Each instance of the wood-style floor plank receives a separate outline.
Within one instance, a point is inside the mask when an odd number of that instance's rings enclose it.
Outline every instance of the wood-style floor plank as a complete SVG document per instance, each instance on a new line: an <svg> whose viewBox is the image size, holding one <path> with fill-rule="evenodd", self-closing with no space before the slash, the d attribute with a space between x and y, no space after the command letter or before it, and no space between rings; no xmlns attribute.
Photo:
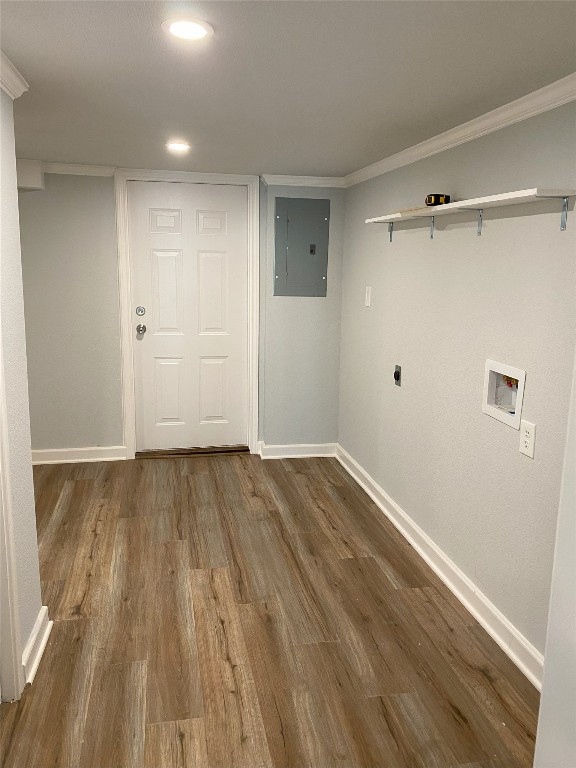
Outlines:
<svg viewBox="0 0 576 768"><path fill-rule="evenodd" d="M240 455L231 458L230 466L234 468L239 484L242 497L247 503L248 511L252 520L268 520L276 515L278 511L278 503L262 471L262 467L254 461L254 456L248 455Z"/></svg>
<svg viewBox="0 0 576 768"><path fill-rule="evenodd" d="M104 665L96 675L92 688L82 751L79 768L141 768L144 762L145 719L146 697L146 661L123 664Z"/></svg>
<svg viewBox="0 0 576 768"><path fill-rule="evenodd" d="M43 598L55 626L35 680L19 702L0 706L0 763L3 768L277 768L531 768L539 694L335 459L264 461L254 455L207 455L35 467L34 474Z"/></svg>
<svg viewBox="0 0 576 768"><path fill-rule="evenodd" d="M150 648L152 626L158 619L152 614L157 600L166 597L155 592L162 543L173 538L173 517L170 512L147 516L118 518L110 577L110 585L107 598L103 603L98 638L99 646L109 662L116 664L147 660Z"/></svg>
<svg viewBox="0 0 576 768"><path fill-rule="evenodd" d="M109 584L110 572L119 503L106 499L98 499L87 505L78 537L76 548L67 578L63 582L63 587L51 608L50 617L54 620L60 620L93 617L99 614L101 601L105 599Z"/></svg>
<svg viewBox="0 0 576 768"><path fill-rule="evenodd" d="M188 542L190 557L191 568L213 568L226 567L228 563L214 481L209 473L196 473L188 472L180 478L180 496L175 524L178 538Z"/></svg>
<svg viewBox="0 0 576 768"><path fill-rule="evenodd" d="M145 620L147 652L147 722L151 723L196 718L203 716L203 699L200 678L192 598L192 572L190 568L189 554L184 541L169 541L158 545L156 563L150 563L148 598Z"/></svg>
<svg viewBox="0 0 576 768"><path fill-rule="evenodd" d="M390 734L390 741L395 747L394 763L409 768L445 768L449 766L460 766L449 745L442 737L423 706L417 693L394 694L370 699L368 704L375 722L380 722L384 732Z"/></svg>
<svg viewBox="0 0 576 768"><path fill-rule="evenodd" d="M206 751L206 742L203 718L195 719L155 723L147 724L145 732L145 759L144 768L210 768Z"/></svg>
<svg viewBox="0 0 576 768"><path fill-rule="evenodd" d="M179 495L179 468L178 459L139 459L129 462L125 472L125 479L121 503L121 517L133 517L146 516L176 508Z"/></svg>
<svg viewBox="0 0 576 768"><path fill-rule="evenodd" d="M305 691L305 681L299 665L295 647L291 645L287 636L284 617L277 599L266 602L239 606L240 617L253 672L267 740L274 768L288 768L308 765L308 760L302 739L299 723L300 715L296 703L298 696Z"/></svg>
<svg viewBox="0 0 576 768"><path fill-rule="evenodd" d="M47 523L52 517L56 503L57 503L65 483L69 476L71 465L41 465L36 467L33 475L34 481L37 536L40 538Z"/></svg>
<svg viewBox="0 0 576 768"><path fill-rule="evenodd" d="M227 569L197 570L192 572L192 587L200 668L204 697L204 717L208 762L211 768L261 768L272 765L254 681L231 582Z"/></svg>
<svg viewBox="0 0 576 768"><path fill-rule="evenodd" d="M68 480L64 485L55 507L54 512L44 529L42 536L38 539L40 571L41 579L47 581L59 580L68 578L71 566L76 553L79 540L81 536L87 511L92 499L92 482L85 480L72 481Z"/></svg>

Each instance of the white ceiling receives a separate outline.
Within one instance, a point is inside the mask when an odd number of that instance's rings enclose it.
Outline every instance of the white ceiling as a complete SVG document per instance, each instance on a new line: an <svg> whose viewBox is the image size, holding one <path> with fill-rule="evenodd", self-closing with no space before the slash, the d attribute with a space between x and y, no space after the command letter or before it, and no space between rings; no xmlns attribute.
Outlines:
<svg viewBox="0 0 576 768"><path fill-rule="evenodd" d="M1 47L30 84L30 90L15 103L17 156L54 162L249 174L345 175L533 91L576 71L576 2L537 1L415 0L261 2L168 2L23 0L1 2ZM193 44L171 38L161 29L161 22L181 11L210 22L216 30L212 39ZM194 149L183 159L166 153L164 143L172 137L188 138Z"/></svg>

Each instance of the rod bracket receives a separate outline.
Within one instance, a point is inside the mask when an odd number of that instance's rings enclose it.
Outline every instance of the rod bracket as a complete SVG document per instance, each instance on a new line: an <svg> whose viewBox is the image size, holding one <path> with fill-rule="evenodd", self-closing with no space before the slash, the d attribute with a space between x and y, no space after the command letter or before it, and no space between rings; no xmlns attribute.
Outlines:
<svg viewBox="0 0 576 768"><path fill-rule="evenodd" d="M561 221L560 230L564 232L567 228L568 201L568 197L564 197L562 200L562 204Z"/></svg>
<svg viewBox="0 0 576 768"><path fill-rule="evenodd" d="M482 234L483 220L483 214L484 210L482 208L478 210L478 217L477 232L477 236L481 236Z"/></svg>
<svg viewBox="0 0 576 768"><path fill-rule="evenodd" d="M431 215L430 220L430 239L434 239L435 221L435 217Z"/></svg>
<svg viewBox="0 0 576 768"><path fill-rule="evenodd" d="M392 243L393 237L394 223L389 221L388 226L389 242Z"/></svg>

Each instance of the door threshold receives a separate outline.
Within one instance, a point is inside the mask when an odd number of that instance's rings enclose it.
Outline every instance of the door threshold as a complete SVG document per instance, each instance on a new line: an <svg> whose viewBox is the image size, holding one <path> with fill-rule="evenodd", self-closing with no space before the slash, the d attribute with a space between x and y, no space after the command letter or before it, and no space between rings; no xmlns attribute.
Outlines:
<svg viewBox="0 0 576 768"><path fill-rule="evenodd" d="M234 454L249 453L249 448L245 445L234 445L230 446L219 446L199 447L168 449L156 449L135 452L135 459L158 458L164 458L185 457L199 455L204 456L228 454Z"/></svg>

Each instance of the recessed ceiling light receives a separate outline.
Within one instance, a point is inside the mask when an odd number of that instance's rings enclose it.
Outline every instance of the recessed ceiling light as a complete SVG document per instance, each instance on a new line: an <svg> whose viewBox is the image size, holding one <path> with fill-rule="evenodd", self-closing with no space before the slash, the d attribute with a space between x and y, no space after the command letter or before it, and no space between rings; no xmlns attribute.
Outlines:
<svg viewBox="0 0 576 768"><path fill-rule="evenodd" d="M166 148L171 152L175 154L186 154L190 150L190 146L188 143L181 141L171 141L166 144Z"/></svg>
<svg viewBox="0 0 576 768"><path fill-rule="evenodd" d="M192 19L182 19L180 20L171 20L163 22L162 27L173 35L180 38L188 40L198 40L213 35L214 31L210 25L203 21Z"/></svg>

